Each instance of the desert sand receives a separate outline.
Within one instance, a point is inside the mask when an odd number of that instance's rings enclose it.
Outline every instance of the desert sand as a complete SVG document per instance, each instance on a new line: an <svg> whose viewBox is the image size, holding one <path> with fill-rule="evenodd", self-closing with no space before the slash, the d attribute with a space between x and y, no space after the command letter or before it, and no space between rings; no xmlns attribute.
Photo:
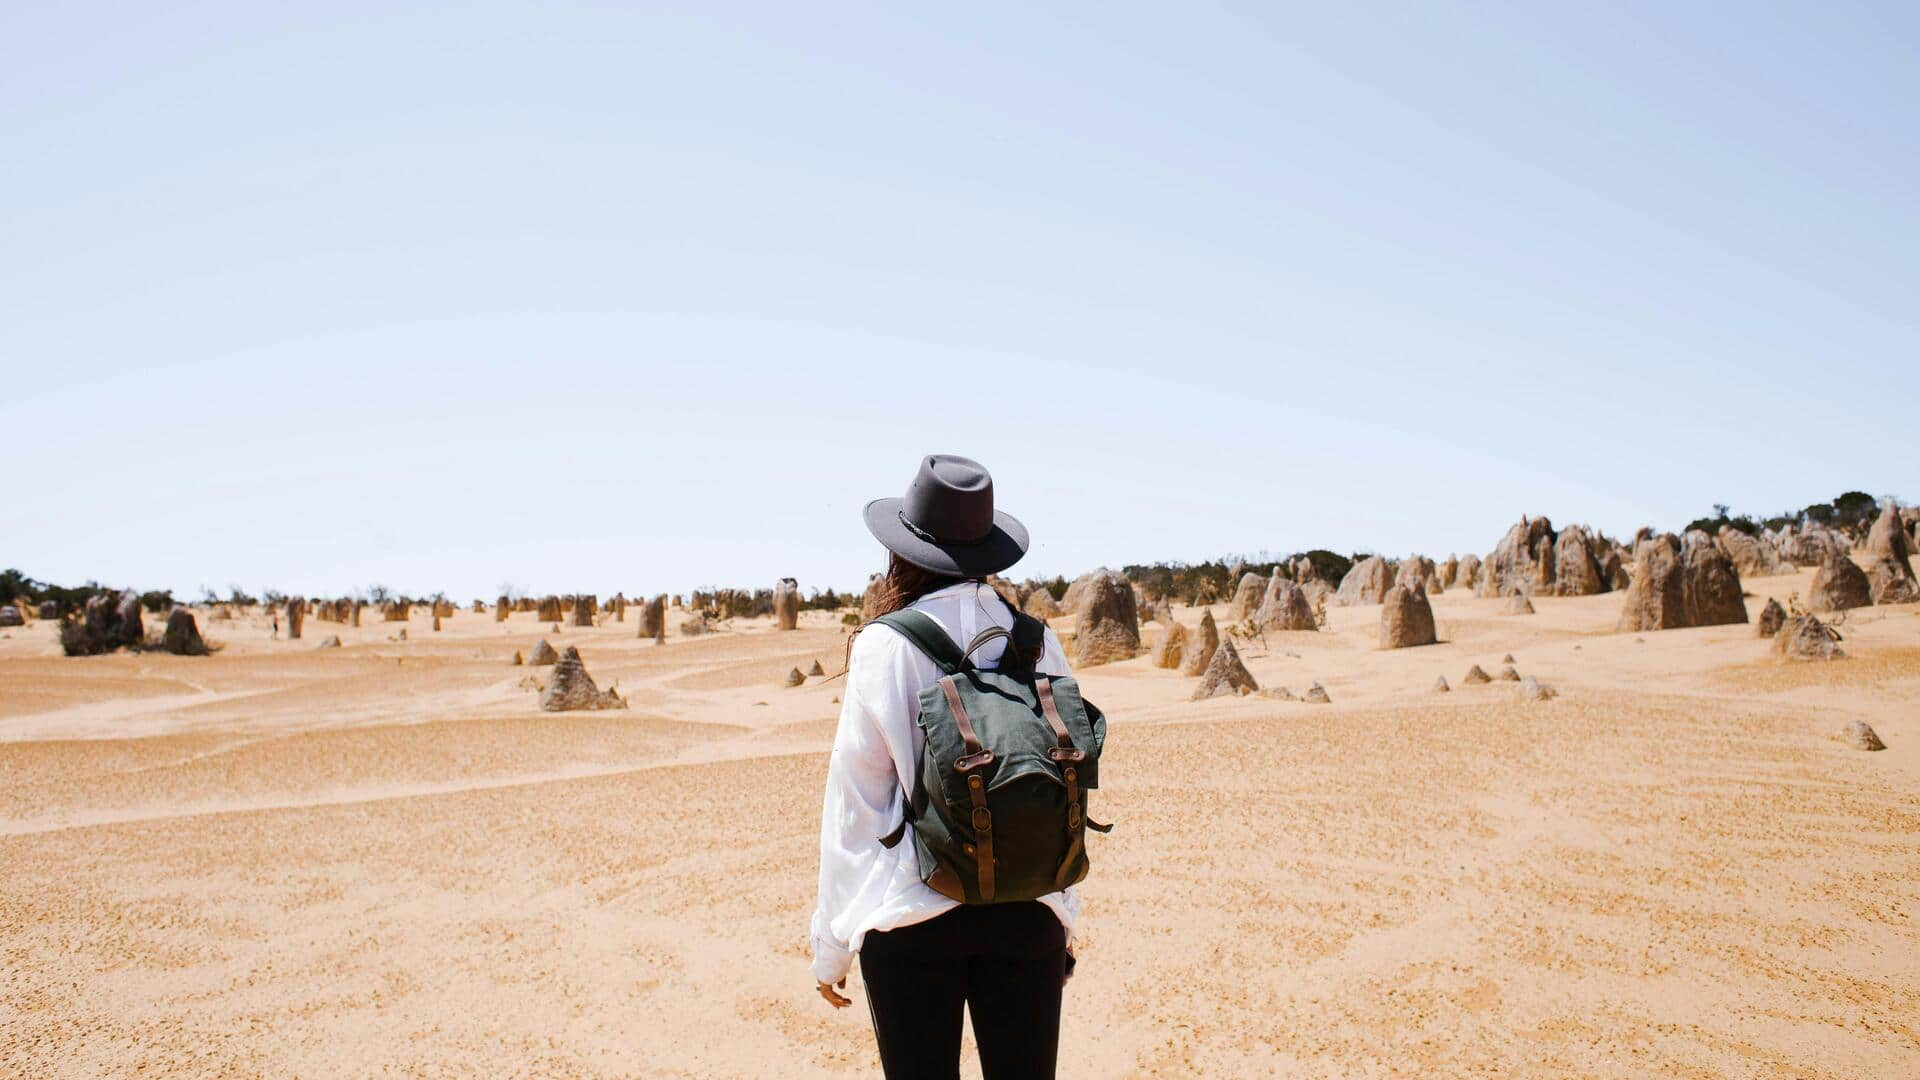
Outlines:
<svg viewBox="0 0 1920 1080"><path fill-rule="evenodd" d="M782 684L790 668L839 670L845 630L833 616L806 611L794 633L755 619L704 637L637 640L635 618L582 629L459 611L436 634L418 609L403 641L374 617L358 630L308 618L304 641L274 641L261 614L218 622L199 613L217 655L62 658L47 622L0 632L1 1076L877 1076L856 968L853 1009L834 1012L816 996L806 965L820 800L840 683ZM1621 597L1535 598L1535 616L1453 589L1433 598L1440 645L1377 650L1378 604L1330 610L1331 628L1240 643L1261 687L1324 685L1331 705L1240 696L1188 702L1195 681L1138 659L1085 670L1083 688L1112 718L1096 816L1118 827L1094 841L1077 976L1067 991L1062 1075L1079 1077L1312 1075L1920 1076L1920 604L1854 610L1841 628L1847 660L1787 666L1745 625L1615 634ZM534 669L510 661L541 638L577 647L600 687L617 684L628 711L539 713ZM1498 673L1505 655L1560 696L1523 702L1516 683L1463 684L1470 664ZM1749 614L1810 584L1804 571L1746 580ZM1871 722L1889 749L1864 753L1830 737L1853 718Z"/></svg>

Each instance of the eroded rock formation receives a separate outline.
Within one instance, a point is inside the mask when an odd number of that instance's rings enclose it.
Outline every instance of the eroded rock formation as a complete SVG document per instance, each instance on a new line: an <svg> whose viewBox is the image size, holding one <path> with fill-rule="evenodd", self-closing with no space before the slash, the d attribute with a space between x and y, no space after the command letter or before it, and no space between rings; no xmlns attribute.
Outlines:
<svg viewBox="0 0 1920 1080"><path fill-rule="evenodd" d="M1087 667L1133 658L1140 650L1140 635L1134 595L1130 584L1124 576L1110 571L1103 571L1096 575L1084 591L1084 601L1077 617L1075 639L1076 666Z"/></svg>
<svg viewBox="0 0 1920 1080"><path fill-rule="evenodd" d="M1383 650L1434 644L1437 640L1434 616L1424 587L1417 583L1411 588L1404 584L1396 584L1388 590L1381 609L1379 645Z"/></svg>
<svg viewBox="0 0 1920 1080"><path fill-rule="evenodd" d="M1366 558L1355 564L1343 578L1335 592L1333 602L1340 607L1381 602L1394 582L1394 570L1383 556L1375 555Z"/></svg>
<svg viewBox="0 0 1920 1080"><path fill-rule="evenodd" d="M773 590L772 603L775 629L781 631L792 631L797 629L800 607L800 596L796 579L790 577L780 579Z"/></svg>
<svg viewBox="0 0 1920 1080"><path fill-rule="evenodd" d="M540 709L551 712L627 708L627 703L611 690L601 692L588 674L575 647L569 646L560 656L549 681L540 698Z"/></svg>

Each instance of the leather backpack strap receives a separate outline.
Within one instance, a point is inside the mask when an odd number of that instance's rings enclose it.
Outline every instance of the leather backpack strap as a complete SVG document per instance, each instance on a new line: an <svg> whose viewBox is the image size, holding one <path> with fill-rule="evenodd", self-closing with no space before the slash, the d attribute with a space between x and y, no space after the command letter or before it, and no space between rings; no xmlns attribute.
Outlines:
<svg viewBox="0 0 1920 1080"><path fill-rule="evenodd" d="M954 760L954 770L965 776L971 807L970 823L974 834L978 890L983 902L993 902L996 893L992 815L988 802L984 779L979 769L995 760L992 751L983 747L967 713L953 678L950 674L939 681L940 685L968 753Z"/></svg>
<svg viewBox="0 0 1920 1080"><path fill-rule="evenodd" d="M1069 847L1056 872L1054 887L1056 891L1064 888L1073 865L1084 849L1084 797L1079 785L1076 765L1086 759L1086 752L1076 747L1060 715L1049 678L1041 675L1034 682L1043 715L1058 744L1048 751L1049 758L1062 767L1062 776L1067 798L1066 830L1070 838Z"/></svg>

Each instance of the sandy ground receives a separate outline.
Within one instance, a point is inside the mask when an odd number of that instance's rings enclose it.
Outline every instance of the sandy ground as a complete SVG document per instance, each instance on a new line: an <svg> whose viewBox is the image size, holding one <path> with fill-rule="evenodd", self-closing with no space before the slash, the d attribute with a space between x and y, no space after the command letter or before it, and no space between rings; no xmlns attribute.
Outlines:
<svg viewBox="0 0 1920 1080"><path fill-rule="evenodd" d="M1390 653L1373 649L1378 608L1334 608L1332 632L1277 635L1246 650L1262 686L1325 684L1331 706L1252 698L1186 702L1194 681L1135 661L1084 672L1084 688L1113 718L1096 815L1119 826L1094 842L1078 977L1068 990L1063 1076L1425 1075L1920 1076L1920 606L1855 611L1839 664L1783 666L1747 626L1615 635L1618 596L1537 600L1534 617L1456 592L1435 598L1443 645ZM637 640L633 621L558 634L633 702L630 712L543 715L510 655L548 634L529 616L458 615L438 634L417 614L400 643L393 624L308 624L305 642L270 641L264 620L201 618L218 656L61 659L45 624L0 633L0 1075L876 1076L865 1008L830 1011L805 969L820 797L839 684L780 685L790 666L838 668L844 631L824 614L783 635L761 622L699 639ZM1464 687L1460 674L1509 653L1562 696L1524 704L1512 684ZM1890 749L1864 754L1828 737L1852 717L1871 721ZM1805 573L1749 580L1750 608L1808 587Z"/></svg>

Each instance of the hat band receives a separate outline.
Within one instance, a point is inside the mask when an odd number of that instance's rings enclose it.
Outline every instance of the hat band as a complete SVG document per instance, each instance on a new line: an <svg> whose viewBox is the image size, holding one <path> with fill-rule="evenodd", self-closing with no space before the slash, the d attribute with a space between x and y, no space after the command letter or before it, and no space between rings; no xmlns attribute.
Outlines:
<svg viewBox="0 0 1920 1080"><path fill-rule="evenodd" d="M948 547L977 547L992 537L992 530L990 526L987 534L975 540L967 541L945 540L921 528L907 518L903 511L897 511L897 516L904 527L919 539L931 544Z"/></svg>

